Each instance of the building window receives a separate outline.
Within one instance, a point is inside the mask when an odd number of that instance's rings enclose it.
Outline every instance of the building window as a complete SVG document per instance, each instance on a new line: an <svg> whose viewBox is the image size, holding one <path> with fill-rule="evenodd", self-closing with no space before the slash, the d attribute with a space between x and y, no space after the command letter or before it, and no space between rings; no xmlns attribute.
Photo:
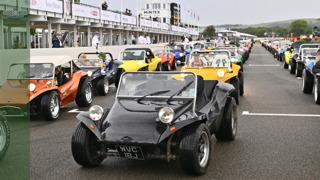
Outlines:
<svg viewBox="0 0 320 180"><path fill-rule="evenodd" d="M146 4L146 9L149 9L149 4Z"/></svg>
<svg viewBox="0 0 320 180"><path fill-rule="evenodd" d="M158 9L161 9L161 3L156 4L158 5Z"/></svg>
<svg viewBox="0 0 320 180"><path fill-rule="evenodd" d="M166 23L166 18L163 18L163 23Z"/></svg>
<svg viewBox="0 0 320 180"><path fill-rule="evenodd" d="M166 9L166 4L163 4L163 9Z"/></svg>

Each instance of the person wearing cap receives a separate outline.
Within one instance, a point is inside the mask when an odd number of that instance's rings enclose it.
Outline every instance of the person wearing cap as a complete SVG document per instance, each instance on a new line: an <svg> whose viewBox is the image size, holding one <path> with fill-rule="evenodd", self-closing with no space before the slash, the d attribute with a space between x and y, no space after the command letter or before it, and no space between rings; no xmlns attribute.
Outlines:
<svg viewBox="0 0 320 180"><path fill-rule="evenodd" d="M100 43L99 36L100 36L99 32L95 32L95 34L92 40L92 47L96 47L100 45Z"/></svg>
<svg viewBox="0 0 320 180"><path fill-rule="evenodd" d="M62 34L59 32L57 32L53 38L52 41L52 48L64 48L64 46L62 42L61 43Z"/></svg>
<svg viewBox="0 0 320 180"><path fill-rule="evenodd" d="M315 74L320 73L320 48L317 52L316 57L315 64L312 69L312 73Z"/></svg>

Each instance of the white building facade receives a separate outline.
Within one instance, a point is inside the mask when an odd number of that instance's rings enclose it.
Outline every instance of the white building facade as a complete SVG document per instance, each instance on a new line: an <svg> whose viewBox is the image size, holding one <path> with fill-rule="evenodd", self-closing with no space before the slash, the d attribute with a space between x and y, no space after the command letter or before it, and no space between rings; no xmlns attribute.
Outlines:
<svg viewBox="0 0 320 180"><path fill-rule="evenodd" d="M140 10L139 13L140 14L142 18L149 19L157 20L157 21L162 23L166 23L170 24L171 13L170 6L172 2L173 1L167 0L146 0L146 2L145 7Z"/></svg>

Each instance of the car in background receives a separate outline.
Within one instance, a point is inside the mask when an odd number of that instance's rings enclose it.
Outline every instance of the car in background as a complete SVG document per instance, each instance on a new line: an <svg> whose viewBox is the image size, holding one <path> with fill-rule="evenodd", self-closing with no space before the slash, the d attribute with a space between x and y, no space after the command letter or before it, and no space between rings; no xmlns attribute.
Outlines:
<svg viewBox="0 0 320 180"><path fill-rule="evenodd" d="M311 59L315 59L318 49L319 51L320 45L320 44L318 44L318 48L301 48L300 58L299 56L296 60L296 71L295 73L296 77L302 77L302 72L305 67L306 60L307 61ZM302 47L304 46L303 44Z"/></svg>
<svg viewBox="0 0 320 180"><path fill-rule="evenodd" d="M230 95L235 98L238 105L240 101L240 96L244 94L244 81L243 74L240 70L241 67L231 63L231 52L224 50L213 50L211 51L203 51L191 53L187 58L186 65L180 70L183 72L192 72L203 77L204 80L217 80L221 81L226 82L233 85L236 89Z"/></svg>
<svg viewBox="0 0 320 180"><path fill-rule="evenodd" d="M170 52L168 46L155 46L151 47L152 52L156 57L161 58L162 69L166 71L170 71L171 69L175 70L177 67L177 62L175 58L175 54Z"/></svg>
<svg viewBox="0 0 320 180"><path fill-rule="evenodd" d="M243 71L243 63L244 63L242 59L242 56L238 53L238 49L236 45L225 45L223 46L218 46L218 47L214 49L217 50L226 50L230 52L231 56L231 62L240 66L241 67L240 71Z"/></svg>
<svg viewBox="0 0 320 180"><path fill-rule="evenodd" d="M9 147L10 141L10 129L8 125L8 122L5 116L5 111L1 111L1 108L0 110L0 160L4 157Z"/></svg>
<svg viewBox="0 0 320 180"><path fill-rule="evenodd" d="M214 134L218 140L227 141L231 141L236 138L238 122L237 107L234 98L228 95L235 89L232 85L219 81L202 80L203 78L190 72L125 72L121 78L115 102L111 109L98 106L92 106L89 111L80 113L76 118L80 121L75 130L72 136L71 147L73 158L80 165L86 167L95 167L100 165L103 160L113 156L136 160L148 160L157 159L169 161L179 161L183 170L187 173L195 175L200 175L205 174L210 163L212 148L211 136Z"/></svg>
<svg viewBox="0 0 320 180"><path fill-rule="evenodd" d="M175 60L177 63L179 65L185 62L186 55L190 54L191 51L190 46L191 45L177 44L173 44L171 45L167 45L167 46L169 49L171 53L175 54Z"/></svg>
<svg viewBox="0 0 320 180"><path fill-rule="evenodd" d="M73 61L69 56L32 56L30 59L30 63L15 63L10 66L7 78L7 80L0 90L0 94L6 94L6 96L0 97L0 106L15 106L17 107L13 113L26 112L31 116L41 115L45 119L50 121L55 120L59 117L61 107L71 102L76 102L79 107L87 107L91 105L93 97L93 87L87 73L81 70Z"/></svg>
<svg viewBox="0 0 320 180"><path fill-rule="evenodd" d="M314 99L315 103L320 105L320 73L314 74L312 71L312 70L315 65L315 61L316 62L315 58L311 58L313 59L307 59L306 62L304 70L303 68L302 77L302 89L303 93L309 94L313 93L314 95Z"/></svg>

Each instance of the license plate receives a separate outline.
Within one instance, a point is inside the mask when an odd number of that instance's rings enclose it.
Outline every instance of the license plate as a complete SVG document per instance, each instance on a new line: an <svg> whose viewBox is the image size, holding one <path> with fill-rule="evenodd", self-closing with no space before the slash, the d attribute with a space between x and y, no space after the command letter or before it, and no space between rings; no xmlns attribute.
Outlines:
<svg viewBox="0 0 320 180"><path fill-rule="evenodd" d="M141 148L137 146L123 146L117 145L116 148L118 152L120 157L123 157L131 159L138 159L143 160L144 158Z"/></svg>

